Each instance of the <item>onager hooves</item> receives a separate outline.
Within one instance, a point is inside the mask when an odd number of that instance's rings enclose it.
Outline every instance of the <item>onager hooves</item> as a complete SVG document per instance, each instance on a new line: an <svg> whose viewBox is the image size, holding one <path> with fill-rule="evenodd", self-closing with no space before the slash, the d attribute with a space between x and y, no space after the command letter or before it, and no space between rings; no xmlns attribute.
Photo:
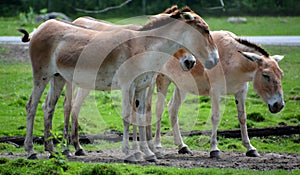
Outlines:
<svg viewBox="0 0 300 175"><path fill-rule="evenodd" d="M220 155L221 151L219 150L213 150L215 151L211 151L210 154L210 158L217 158L218 159L222 157Z"/></svg>
<svg viewBox="0 0 300 175"><path fill-rule="evenodd" d="M257 150L250 150L246 152L246 156L249 157L260 157L260 155Z"/></svg>
<svg viewBox="0 0 300 175"><path fill-rule="evenodd" d="M32 160L37 160L38 158L36 153L34 153L30 155L27 157L27 159Z"/></svg>
<svg viewBox="0 0 300 175"><path fill-rule="evenodd" d="M178 150L179 155L180 154L186 154L193 155L193 152L186 146L181 148Z"/></svg>

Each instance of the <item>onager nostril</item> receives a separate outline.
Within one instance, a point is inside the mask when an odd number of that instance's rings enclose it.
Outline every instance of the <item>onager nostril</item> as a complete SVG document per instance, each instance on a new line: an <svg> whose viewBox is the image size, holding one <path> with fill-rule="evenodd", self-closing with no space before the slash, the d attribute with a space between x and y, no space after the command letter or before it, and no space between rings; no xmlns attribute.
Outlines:
<svg viewBox="0 0 300 175"><path fill-rule="evenodd" d="M184 64L188 70L189 69L190 69L194 66L195 62L194 60L186 60L185 59Z"/></svg>
<svg viewBox="0 0 300 175"><path fill-rule="evenodd" d="M135 101L136 107L137 109L139 105L139 100L137 100Z"/></svg>

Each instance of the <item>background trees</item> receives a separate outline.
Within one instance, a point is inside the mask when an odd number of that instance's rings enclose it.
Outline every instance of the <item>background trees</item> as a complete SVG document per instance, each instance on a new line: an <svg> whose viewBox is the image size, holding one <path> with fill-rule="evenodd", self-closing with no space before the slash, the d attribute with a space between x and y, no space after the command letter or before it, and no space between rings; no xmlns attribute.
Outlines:
<svg viewBox="0 0 300 175"><path fill-rule="evenodd" d="M225 7L225 12L221 6L220 0L132 0L123 7L105 12L100 14L89 14L81 12L75 9L93 10L97 11L98 10L105 9L106 7L120 5L127 0L63 0L65 1L57 0L0 0L0 16L16 16L21 12L28 12L30 7L32 7L35 13L40 13L40 9L47 9L47 12L62 12L69 16L74 17L82 15L88 15L96 17L101 17L110 16L108 17L117 16L127 17L148 14L155 14L160 12L164 9L174 4L178 4L179 6L188 5L198 13L201 15L219 16L220 15L226 16L235 15L250 15L261 16L266 15L277 16L281 15L292 16L300 15L300 0L227 0L223 0Z"/></svg>

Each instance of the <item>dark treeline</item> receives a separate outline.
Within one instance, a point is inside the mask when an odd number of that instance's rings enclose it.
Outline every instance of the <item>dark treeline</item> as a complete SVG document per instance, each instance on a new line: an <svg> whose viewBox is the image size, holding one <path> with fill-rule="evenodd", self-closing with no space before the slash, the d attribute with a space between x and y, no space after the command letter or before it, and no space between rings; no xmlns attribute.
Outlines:
<svg viewBox="0 0 300 175"><path fill-rule="evenodd" d="M30 7L33 8L35 13L40 13L40 9L45 9L49 12L61 12L71 17L86 15L97 17L124 17L137 16L145 14L156 14L161 12L166 8L176 3L180 7L187 5L199 14L203 16L224 16L241 15L270 16L295 16L300 15L300 0L223 0L225 7L223 10L220 0L133 0L124 6L120 8L112 10L99 14L91 14L80 12L75 8L95 11L104 9L107 7L120 5L127 0L63 0L65 1L57 0L0 0L0 16L16 16L22 12L28 12Z"/></svg>

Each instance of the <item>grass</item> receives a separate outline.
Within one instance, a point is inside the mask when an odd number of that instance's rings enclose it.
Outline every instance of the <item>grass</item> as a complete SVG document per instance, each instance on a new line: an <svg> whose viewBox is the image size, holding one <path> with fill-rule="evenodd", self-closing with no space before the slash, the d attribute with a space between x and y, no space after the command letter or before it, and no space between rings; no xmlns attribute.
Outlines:
<svg viewBox="0 0 300 175"><path fill-rule="evenodd" d="M266 172L260 172L249 170L219 169L184 169L134 165L118 164L89 164L52 160L29 161L24 159L10 160L0 158L0 174L11 174L13 170L15 174L42 174L49 171L53 174L82 174L94 173L99 171L132 174L244 174L285 174L290 173L299 174L299 171L288 172L281 170ZM254 91L251 83L246 104L248 117L248 127L263 127L283 125L300 125L300 102L294 99L299 96L300 88L299 47L264 46L272 54L281 54L286 56L279 64L284 71L284 76L282 82L286 104L284 110L278 114L271 114L268 110L266 105L262 102ZM26 112L25 107L32 89L31 63L0 59L0 120L0 136L6 136L25 135L26 129ZM121 95L119 91L110 92L92 92L83 105L79 120L81 134L101 134L106 131L113 130L122 131L121 110ZM205 18L212 30L224 29L232 31L238 35L299 35L300 17L248 17L248 23L235 25L227 23L225 18ZM179 117L180 126L182 131L210 129L210 101L208 97L199 97L188 95L180 110ZM252 144L261 152L284 152L299 153L299 134L288 137L277 137L251 138ZM222 100L222 118L219 129L233 129L238 128L237 114L233 96L225 96ZM53 119L53 133L61 135L63 130L63 93L58 102ZM15 18L0 18L0 35L20 35L13 29L20 27L18 22L15 22ZM226 151L245 151L240 139L219 138L219 149ZM200 137L185 137L184 141L193 149L209 151L209 136ZM45 91L38 107L34 128L34 135L43 136L43 113L41 107L47 92ZM86 150L99 150L109 148L121 148L121 143L101 142L95 145L83 145ZM0 143L0 152L19 152L24 153L23 147L17 148L9 144ZM167 110L165 108L162 124L162 132L168 132L171 128ZM165 135L162 139L163 146L174 147L172 137ZM108 19L113 22L124 23L132 21L143 23L143 19L133 19L121 21L121 19ZM35 150L43 153L43 145L35 145ZM168 91L167 100L171 97L173 86ZM37 25L23 26L29 31ZM0 47L0 55L8 51L4 48Z"/></svg>
<svg viewBox="0 0 300 175"><path fill-rule="evenodd" d="M300 17L288 17L284 16L280 17L251 17L247 17L247 23L241 24L233 24L227 22L227 17L221 17L217 18L215 17L203 17L208 24L212 30L228 30L233 32L238 35L250 36L259 35L300 35ZM23 24L19 19L15 17L7 18L0 17L0 36L17 36L21 34L14 29L19 28L23 28L31 32L33 29L38 27L39 23L35 24ZM120 24L129 24L127 23L144 24L149 19L145 17L133 17L125 19L121 18L113 18L103 19L105 20Z"/></svg>
<svg viewBox="0 0 300 175"><path fill-rule="evenodd" d="M256 175L269 175L296 174L300 172L299 170L289 171L279 170L265 171L259 172L254 170L238 169L232 169L210 168L209 169L203 168L196 168L190 169L162 167L156 166L146 166L127 164L122 164L118 163L112 164L101 164L89 163L67 162L63 160L59 159L54 159L37 161L33 161L22 159L12 160L0 158L0 174L36 174L40 175L47 174L75 174L73 175L80 174L84 175L101 174L113 175L128 174L133 174L137 175L150 174L159 175L157 174L174 175L183 175L187 174L191 175L196 174L214 174L221 175L225 174Z"/></svg>
<svg viewBox="0 0 300 175"><path fill-rule="evenodd" d="M32 80L31 67L29 63L23 63L0 60L0 76L1 80L0 99L1 100L0 107L1 109L0 114L2 121L0 124L0 135L4 136L15 135L25 135L25 126L26 114L25 107L32 89ZM287 56L279 64L284 71L283 83L284 94L286 105L283 111L277 114L271 114L268 110L267 106L261 101L250 85L247 102L246 103L248 116L252 114L259 113L264 121L257 121L251 118L248 121L248 127L257 127L278 126L279 124L294 125L299 125L300 115L299 101L291 100L299 94L300 88L299 81L300 70L298 67L300 63L297 61L299 47L266 47L272 54L283 54ZM92 92L83 105L80 115L80 122L81 133L98 134L111 129L115 130L122 131L121 112L121 96L120 91L114 91L112 92ZM210 129L210 102L208 97L200 97L189 95L181 107L179 115L180 128L184 131ZM236 110L233 95L223 97L222 106L222 118L219 129L233 129L239 127L238 123ZM54 117L53 132L61 132L63 129L63 97L61 97L56 107ZM35 120L35 126L34 135L43 135L43 114L41 107L47 92L46 90L42 99L40 102ZM167 109L165 109L162 122L163 126L162 131L166 132L171 130ZM170 87L167 99L170 99L172 92ZM154 116L153 123L156 121Z"/></svg>
<svg viewBox="0 0 300 175"><path fill-rule="evenodd" d="M248 127L261 127L276 126L284 124L287 125L299 125L300 117L299 101L292 100L299 95L300 87L299 83L300 77L300 72L298 59L300 55L298 51L300 47L267 46L266 50L273 54L284 54L286 58L279 63L280 67L284 70L284 76L282 81L286 103L284 110L278 114L271 114L265 104L258 98L251 85L246 103L248 118ZM0 116L1 120L0 127L0 136L4 136L25 135L26 129L26 112L25 107L32 89L32 76L30 63L26 62L24 63L8 60L0 60L0 76L1 80L0 99ZM120 91L114 91L110 92L92 92L85 101L79 117L80 133L85 134L101 134L106 131L113 130L122 131L123 126L121 119L121 96ZM210 119L210 101L208 97L200 97L189 95L180 110L179 117L180 126L182 131L199 130L206 130L211 128ZM239 128L234 100L233 96L225 96L222 101L222 118L219 129L232 129ZM63 128L63 93L57 104L53 120L53 133L62 134ZM40 102L35 120L34 131L34 135L40 136L43 135L43 113L41 107L47 92L46 90ZM298 144L293 142L293 137L287 144L284 149L278 144L282 142L279 138L278 143L274 144L273 151L292 152L296 150L291 148ZM170 123L167 110L165 108L162 124L162 131L167 132L171 131ZM189 143L189 138L185 141L192 147L196 149L209 149L209 146L205 147L200 146L193 142ZM231 142L237 145L237 150L244 151L239 139L232 139ZM259 150L268 151L263 144L260 148L259 144L255 145ZM163 144L170 146L174 143L166 140ZM172 92L170 87L167 98L170 99ZM263 142L259 138L255 144ZM156 96L154 95L154 103Z"/></svg>

